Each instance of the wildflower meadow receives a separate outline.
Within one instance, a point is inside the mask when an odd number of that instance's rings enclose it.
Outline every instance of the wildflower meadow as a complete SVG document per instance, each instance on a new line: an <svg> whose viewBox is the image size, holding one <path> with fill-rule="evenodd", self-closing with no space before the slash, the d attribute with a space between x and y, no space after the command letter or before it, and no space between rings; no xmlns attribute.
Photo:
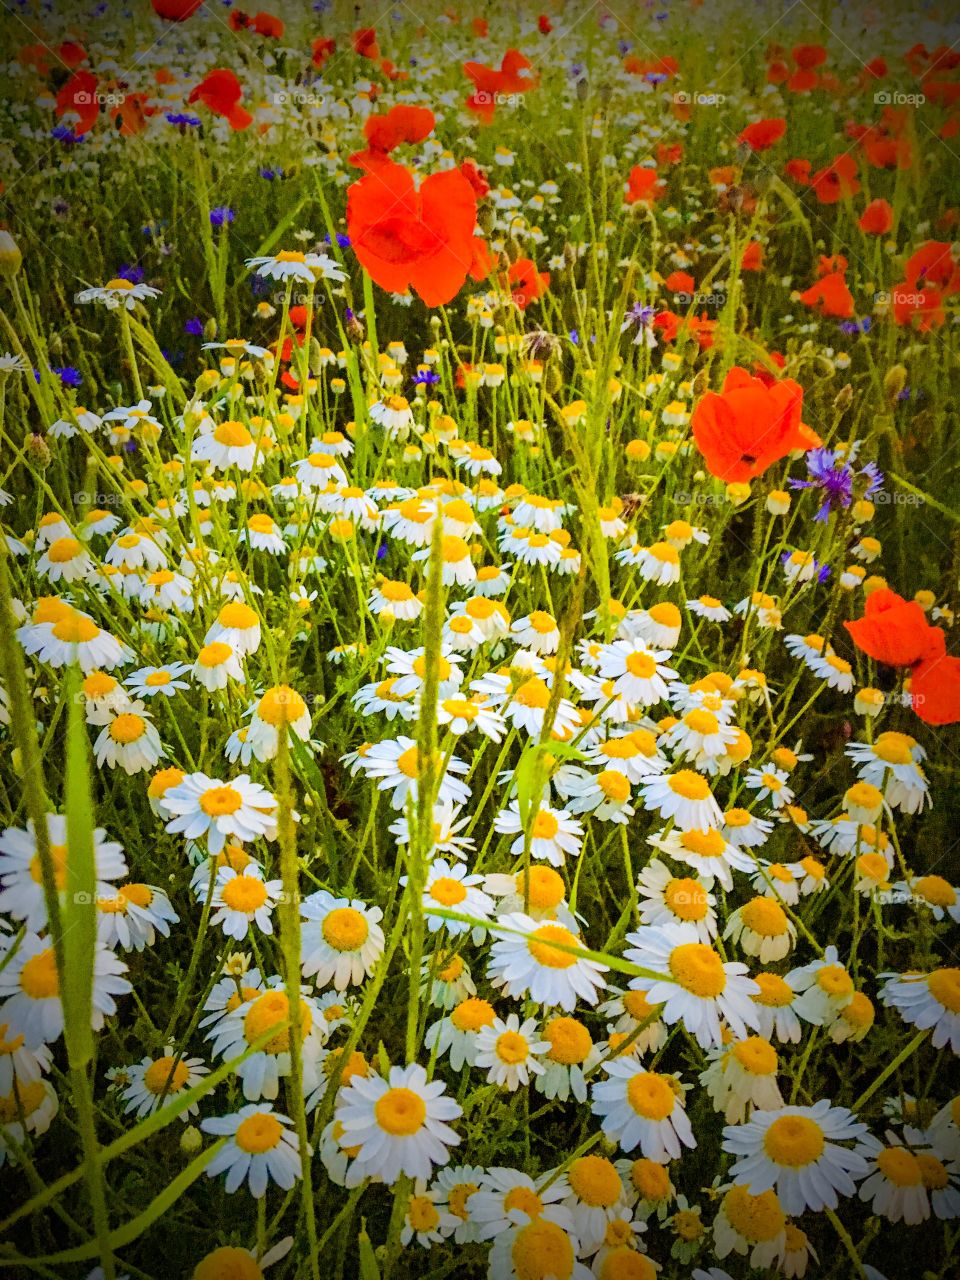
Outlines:
<svg viewBox="0 0 960 1280"><path fill-rule="evenodd" d="M483 1280L955 1280L960 1272L960 659L954 624L960 578L960 16L946 0L572 0L289 4L250 14L229 0L8 0L0 12L0 885L0 1280Z"/></svg>

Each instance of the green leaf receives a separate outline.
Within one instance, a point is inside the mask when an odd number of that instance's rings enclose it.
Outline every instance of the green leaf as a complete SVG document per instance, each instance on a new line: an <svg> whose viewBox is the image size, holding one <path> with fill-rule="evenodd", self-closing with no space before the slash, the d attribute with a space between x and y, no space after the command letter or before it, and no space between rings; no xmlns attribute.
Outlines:
<svg viewBox="0 0 960 1280"><path fill-rule="evenodd" d="M380 1280L380 1271L371 1240L366 1230L364 1219L358 1238L360 1271L361 1280Z"/></svg>
<svg viewBox="0 0 960 1280"><path fill-rule="evenodd" d="M81 1068L91 1061L93 1056L92 999L97 930L93 803L89 756L89 744L82 705L79 668L70 665L64 687L64 696L68 705L65 796L67 847L68 851L63 914L63 944L65 965L62 996L66 1041L71 1067Z"/></svg>

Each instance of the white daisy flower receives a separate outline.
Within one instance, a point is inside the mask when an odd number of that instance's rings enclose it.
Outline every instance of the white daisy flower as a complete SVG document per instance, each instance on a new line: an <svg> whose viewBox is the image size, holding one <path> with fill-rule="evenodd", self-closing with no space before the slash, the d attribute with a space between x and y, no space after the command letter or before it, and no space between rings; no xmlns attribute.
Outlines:
<svg viewBox="0 0 960 1280"><path fill-rule="evenodd" d="M776 1079L779 1065L777 1052L766 1038L759 1036L751 1036L728 1045L708 1050L708 1065L699 1078L716 1110L723 1113L727 1124L741 1124L752 1110L772 1111L782 1108L784 1104Z"/></svg>
<svg viewBox="0 0 960 1280"><path fill-rule="evenodd" d="M134 701L125 709L114 715L103 727L94 744L94 753L98 767L121 768L129 775L153 768L164 753L158 732L143 701Z"/></svg>
<svg viewBox="0 0 960 1280"><path fill-rule="evenodd" d="M6 828L0 835L0 911L24 923L28 931L37 932L46 927L48 918L38 846L32 820L27 820L26 829ZM123 878L129 872L120 844L106 839L106 833L101 827L93 831L96 890L97 895L111 892L110 882ZM47 840L53 865L56 887L62 897L68 885L69 861L66 816L51 813L46 816Z"/></svg>
<svg viewBox="0 0 960 1280"><path fill-rule="evenodd" d="M546 861L553 867L560 867L567 856L575 857L580 852L583 836L583 825L564 809L542 804L533 816L529 831L530 855L533 859ZM494 830L502 834L516 834L516 839L510 844L510 853L516 857L522 856L526 843L526 838L521 821L518 802L514 799L506 809L501 809L494 817Z"/></svg>
<svg viewBox="0 0 960 1280"><path fill-rule="evenodd" d="M665 819L672 819L682 831L696 830L704 831L721 825L722 815L718 804L711 791L709 782L701 774L689 769L682 769L672 773L646 779L642 784L644 807L657 812Z"/></svg>
<svg viewBox="0 0 960 1280"><path fill-rule="evenodd" d="M301 918L302 971L305 977L313 978L319 988L332 983L337 991L344 991L350 984L359 985L372 973L384 950L384 935L379 923L382 918L382 910L355 899L337 898L325 890L321 890L300 901Z"/></svg>
<svg viewBox="0 0 960 1280"><path fill-rule="evenodd" d="M880 992L881 999L885 1005L896 1009L905 1022L924 1030L933 1028L932 1045L938 1049L949 1044L954 1054L960 1054L960 968L937 968L929 973L879 974L885 980Z"/></svg>
<svg viewBox="0 0 960 1280"><path fill-rule="evenodd" d="M284 1190L291 1190L301 1173L301 1160L297 1135L292 1129L293 1121L266 1104L252 1103L231 1115L207 1118L200 1123L203 1131L218 1137L227 1137L227 1142L206 1167L207 1176L214 1177L226 1172L225 1189L231 1195L246 1181L252 1196L257 1199L265 1195L269 1183L274 1182Z"/></svg>
<svg viewBox="0 0 960 1280"><path fill-rule="evenodd" d="M277 802L271 793L244 774L227 783L198 772L186 775L180 783L165 792L162 801L164 810L172 816L165 829L172 834L183 834L187 840L198 841L205 836L210 854L219 854L230 837L245 844L261 836L271 839L275 836Z"/></svg>
<svg viewBox="0 0 960 1280"><path fill-rule="evenodd" d="M525 1172L503 1167L491 1167L485 1175L483 1184L471 1199L470 1214L476 1225L477 1238L481 1241L499 1238L513 1226L532 1221L547 1221L569 1232L572 1228L572 1215L563 1203L570 1193L565 1176L551 1178L549 1174L541 1175L539 1182Z"/></svg>
<svg viewBox="0 0 960 1280"><path fill-rule="evenodd" d="M219 870L211 905L214 912L209 922L213 926L220 926L226 936L241 942L245 937L254 923L263 934L273 934L271 915L282 893L282 881L278 879L265 881L262 870L253 863L240 872L226 865Z"/></svg>
<svg viewBox="0 0 960 1280"><path fill-rule="evenodd" d="M527 996L534 1002L572 1012L580 998L590 1005L597 1003L599 989L603 989L605 965L577 955L569 948L582 948L581 940L564 926L553 922L539 923L531 917L519 912L505 915L498 921L490 954L488 976L493 985L512 998ZM500 928L509 929L509 933L499 933Z"/></svg>
<svg viewBox="0 0 960 1280"><path fill-rule="evenodd" d="M323 253L282 250L275 254L246 259L246 266L262 277L283 282L299 280L309 284L320 280L343 281L347 276L334 260Z"/></svg>
<svg viewBox="0 0 960 1280"><path fill-rule="evenodd" d="M840 1144L861 1139L867 1132L867 1126L858 1122L847 1108L833 1106L825 1099L810 1107L788 1106L776 1111L757 1112L747 1124L726 1127L723 1132L723 1149L737 1158L729 1171L733 1183L748 1186L754 1196L768 1189L775 1189L786 1214L798 1215L808 1209L817 1212L825 1208L836 1209L839 1195L854 1195L857 1181L867 1174L869 1166L863 1155Z"/></svg>
<svg viewBox="0 0 960 1280"><path fill-rule="evenodd" d="M103 945L115 949L142 951L155 943L157 932L164 937L170 936L170 925L178 923L180 919L163 889L138 882L128 882L99 893L96 900L98 940Z"/></svg>
<svg viewBox="0 0 960 1280"><path fill-rule="evenodd" d="M165 1053L155 1058L146 1055L139 1063L124 1068L128 1082L120 1095L125 1105L124 1109L127 1114L133 1114L139 1119L152 1113L179 1094L192 1088L209 1072L202 1059L179 1057L169 1045ZM189 1116L198 1114L199 1106L196 1101L180 1113L181 1121L186 1122Z"/></svg>
<svg viewBox="0 0 960 1280"><path fill-rule="evenodd" d="M616 1058L603 1064L608 1077L593 1084L591 1092L591 1110L602 1119L602 1129L607 1138L618 1143L626 1153L639 1146L644 1157L664 1164L681 1156L684 1147L695 1148L696 1142L684 1108L683 1089L675 1077L647 1071L637 1059Z"/></svg>
<svg viewBox="0 0 960 1280"><path fill-rule="evenodd" d="M460 1106L446 1095L444 1083L438 1081L428 1082L425 1070L416 1063L405 1067L393 1066L386 1080L378 1076L356 1077L338 1095L334 1116L344 1128L340 1143L344 1148L356 1148L358 1168L368 1174L376 1173L386 1185L393 1185L402 1173L412 1178L429 1179L434 1167L446 1164L449 1158L448 1148L460 1143L460 1138L447 1122L458 1119L462 1114Z"/></svg>

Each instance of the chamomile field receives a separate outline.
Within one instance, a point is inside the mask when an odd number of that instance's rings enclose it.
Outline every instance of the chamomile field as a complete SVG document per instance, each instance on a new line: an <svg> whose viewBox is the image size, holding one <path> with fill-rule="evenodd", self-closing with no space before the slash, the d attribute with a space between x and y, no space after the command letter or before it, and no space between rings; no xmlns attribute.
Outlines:
<svg viewBox="0 0 960 1280"><path fill-rule="evenodd" d="M0 14L5 93L0 120L0 1275L95 1280L734 1280L951 1280L960 1262L960 659L954 626L959 584L960 28L949 4L689 3L292 4L251 14L228 0L10 0Z"/></svg>

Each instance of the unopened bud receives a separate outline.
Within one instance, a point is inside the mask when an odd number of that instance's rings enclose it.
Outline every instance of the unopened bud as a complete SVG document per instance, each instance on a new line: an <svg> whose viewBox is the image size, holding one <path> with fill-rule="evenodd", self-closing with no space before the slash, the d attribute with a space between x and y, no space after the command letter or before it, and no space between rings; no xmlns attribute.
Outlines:
<svg viewBox="0 0 960 1280"><path fill-rule="evenodd" d="M182 1131L180 1139L180 1150L186 1155L194 1155L199 1151L202 1145L202 1136L198 1127L191 1124Z"/></svg>
<svg viewBox="0 0 960 1280"><path fill-rule="evenodd" d="M32 464L39 469L45 469L50 465L52 454L43 435L33 432L26 443L26 454Z"/></svg>
<svg viewBox="0 0 960 1280"><path fill-rule="evenodd" d="M22 253L17 243L11 234L6 231L0 231L0 275L9 280L13 280L18 273L22 264Z"/></svg>
<svg viewBox="0 0 960 1280"><path fill-rule="evenodd" d="M206 341L215 341L217 334L217 327L216 320L211 316L205 323L203 329L203 336Z"/></svg>
<svg viewBox="0 0 960 1280"><path fill-rule="evenodd" d="M904 365L898 364L890 368L884 378L884 391L890 401L896 401L906 386L907 378L907 371Z"/></svg>
<svg viewBox="0 0 960 1280"><path fill-rule="evenodd" d="M346 334L349 340L354 343L360 343L364 340L365 334L363 326L356 316L352 314L347 318L344 326Z"/></svg>
<svg viewBox="0 0 960 1280"><path fill-rule="evenodd" d="M851 384L847 383L840 390L834 400L834 408L839 412L844 412L851 405L853 398L853 389Z"/></svg>

